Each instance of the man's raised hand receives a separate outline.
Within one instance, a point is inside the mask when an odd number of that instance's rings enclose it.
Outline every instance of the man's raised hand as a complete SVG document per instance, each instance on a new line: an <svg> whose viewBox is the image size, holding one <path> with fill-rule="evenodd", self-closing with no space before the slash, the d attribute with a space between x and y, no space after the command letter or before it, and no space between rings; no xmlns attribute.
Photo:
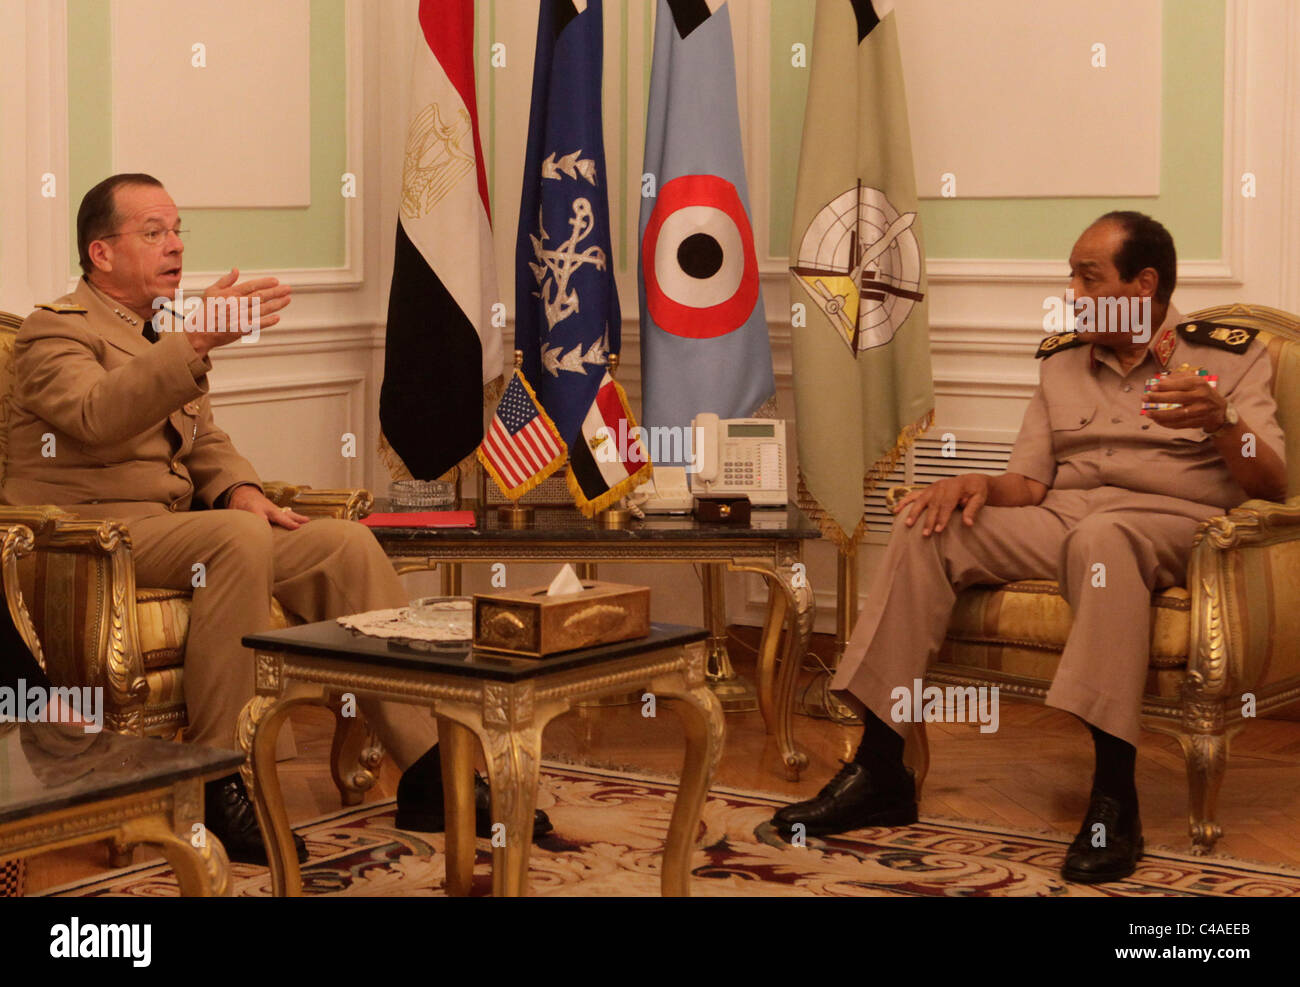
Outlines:
<svg viewBox="0 0 1300 987"><path fill-rule="evenodd" d="M910 505L911 509L903 521L911 528L919 517L924 517L922 535L927 536L944 529L953 511L958 507L963 507L963 520L966 525L972 525L979 510L987 501L989 494L989 476L978 473L969 473L941 480L919 490L915 490L906 495L896 508L895 515L902 517Z"/></svg>
<svg viewBox="0 0 1300 987"><path fill-rule="evenodd" d="M291 288L272 277L254 279L238 283L239 269L233 268L204 291L202 303L184 317L187 337L198 354L203 357L215 347L229 344L250 335L255 339L262 329L270 328L280 321L279 311L291 302Z"/></svg>

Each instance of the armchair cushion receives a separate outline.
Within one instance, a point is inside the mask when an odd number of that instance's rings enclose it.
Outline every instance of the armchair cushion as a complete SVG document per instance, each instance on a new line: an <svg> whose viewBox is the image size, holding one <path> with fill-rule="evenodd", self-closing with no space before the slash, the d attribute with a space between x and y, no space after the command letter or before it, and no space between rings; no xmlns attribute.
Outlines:
<svg viewBox="0 0 1300 987"><path fill-rule="evenodd" d="M939 661L992 671L1023 678L1051 679L1068 636L1073 615L1053 580L1025 580L998 586L973 586L959 595ZM1152 602L1151 667L1148 691L1175 696L1187 662L1190 634L1191 601L1186 588L1173 587L1154 594Z"/></svg>
<svg viewBox="0 0 1300 987"><path fill-rule="evenodd" d="M165 668L182 664L186 637L188 633L191 596L188 591L173 589L146 589L136 590L138 633L145 670ZM278 600L272 599L271 613L273 630L288 627L292 623Z"/></svg>

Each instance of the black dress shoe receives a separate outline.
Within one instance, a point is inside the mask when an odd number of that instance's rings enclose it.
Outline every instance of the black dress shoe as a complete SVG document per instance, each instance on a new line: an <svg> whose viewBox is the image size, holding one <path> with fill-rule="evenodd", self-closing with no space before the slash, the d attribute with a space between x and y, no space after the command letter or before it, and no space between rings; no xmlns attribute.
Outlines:
<svg viewBox="0 0 1300 987"><path fill-rule="evenodd" d="M1129 807L1116 798L1094 791L1081 829L1067 852L1061 873L1067 881L1089 884L1117 881L1132 875L1143 852L1144 844L1136 803ZM1094 829L1098 824L1105 829Z"/></svg>
<svg viewBox="0 0 1300 987"><path fill-rule="evenodd" d="M436 745L404 772L399 781L396 798L397 804L396 827L405 830L436 833L445 831L445 811L440 757ZM493 836L490 789L485 779L475 771L474 777L475 831L477 836L489 839ZM543 810L536 810L534 816L533 839L538 840L551 832L554 828Z"/></svg>
<svg viewBox="0 0 1300 987"><path fill-rule="evenodd" d="M268 866L267 854L254 809L240 774L235 774L205 784L205 827L221 841L231 862ZM297 835L293 834L298 863L305 864L308 858L305 842Z"/></svg>
<svg viewBox="0 0 1300 987"><path fill-rule="evenodd" d="M914 783L911 773L901 768L897 777L877 779L863 764L849 760L814 799L786 806L775 813L772 823L776 831L787 838L794 833L794 826L802 823L804 836L820 836L834 834L871 826L900 826L915 823L918 817Z"/></svg>

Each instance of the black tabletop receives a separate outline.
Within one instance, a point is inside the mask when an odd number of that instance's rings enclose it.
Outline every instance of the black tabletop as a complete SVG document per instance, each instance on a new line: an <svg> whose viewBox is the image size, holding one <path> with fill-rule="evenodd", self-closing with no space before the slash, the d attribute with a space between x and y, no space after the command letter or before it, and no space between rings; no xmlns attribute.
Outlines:
<svg viewBox="0 0 1300 987"><path fill-rule="evenodd" d="M476 513L476 528L378 527L371 529L379 541L396 543L434 538L446 542L502 541L517 542L542 541L564 541L621 543L660 540L729 540L814 539L820 537L820 530L796 507L752 510L750 525L699 522L689 515L649 515L643 520L634 519L623 529L605 529L573 508L535 508L535 523L529 528L511 528L500 523L495 505ZM375 511L386 511L383 500L376 500Z"/></svg>
<svg viewBox="0 0 1300 987"><path fill-rule="evenodd" d="M679 646L705 639L708 633L702 628L653 622L646 637L551 655L543 658L520 657L473 649L467 645L444 647L406 645L389 639L364 636L341 626L335 621L324 621L245 637L242 642L246 647L280 651L291 654L336 658L370 665L420 670L469 678L514 682L625 658L648 652Z"/></svg>
<svg viewBox="0 0 1300 987"><path fill-rule="evenodd" d="M37 814L162 787L196 776L219 776L236 771L244 757L236 752L149 738L141 738L106 732L87 734L73 728L23 723L4 727L0 739L0 824Z"/></svg>

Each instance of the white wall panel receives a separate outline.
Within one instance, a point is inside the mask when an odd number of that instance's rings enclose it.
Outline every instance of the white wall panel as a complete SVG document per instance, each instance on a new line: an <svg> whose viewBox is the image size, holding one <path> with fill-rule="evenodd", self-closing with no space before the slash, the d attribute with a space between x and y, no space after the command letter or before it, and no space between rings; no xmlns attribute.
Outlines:
<svg viewBox="0 0 1300 987"><path fill-rule="evenodd" d="M114 171L143 171L162 177L180 208L226 207L304 207L310 205L310 17L308 0L221 0L115 0L112 6ZM203 67L195 66L197 45L203 46Z"/></svg>
<svg viewBox="0 0 1300 987"><path fill-rule="evenodd" d="M919 194L938 197L941 174L953 173L959 197L1110 196L1155 195L1159 194L1161 87L1161 0L1092 0L1088 3L1025 3L1021 0L983 0L977 3L955 3L950 0L907 0L896 5ZM1093 44L1105 45L1105 67L1093 67ZM998 56L1014 50L1015 59ZM1079 95L1062 101L1061 93Z"/></svg>

